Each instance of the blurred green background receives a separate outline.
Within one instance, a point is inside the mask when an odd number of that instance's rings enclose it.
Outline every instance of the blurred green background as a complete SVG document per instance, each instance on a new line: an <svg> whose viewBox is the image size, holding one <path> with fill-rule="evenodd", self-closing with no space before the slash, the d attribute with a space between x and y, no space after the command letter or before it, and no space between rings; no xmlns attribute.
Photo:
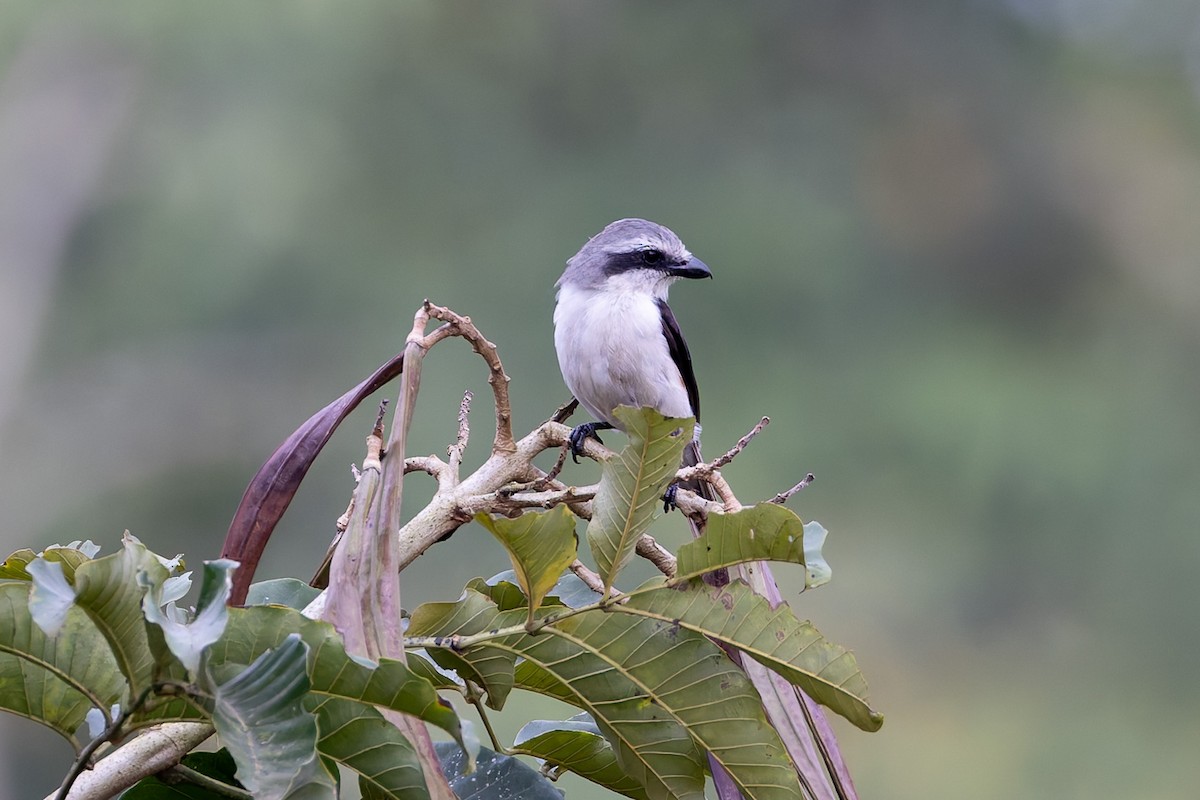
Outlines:
<svg viewBox="0 0 1200 800"><path fill-rule="evenodd" d="M792 606L858 655L887 723L878 735L837 727L863 798L1192 798L1200 781L1200 592L1200 104L1200 5L1184 0L1004 0L818 3L50 3L13 0L0 15L0 550L90 537L111 552L127 528L161 553L214 558L245 483L274 446L308 416L397 351L424 296L472 316L505 358L520 432L534 426L566 398L552 350L552 286L568 256L612 218L641 215L671 226L716 273L713 283L677 285L672 304L692 344L704 400L707 451L720 453L765 413L774 422L726 472L745 502L771 496L812 470L818 478L791 506L828 527L833 584L801 598L787 572ZM374 409L362 409L329 446L268 550L259 576L310 575L346 502ZM428 358L414 452L445 452L463 388L476 390L473 464L491 437L485 370L461 343L447 343ZM475 526L428 553L403 577L406 604L454 597L465 580L504 568L502 552ZM0 718L0 784L32 798L54 787L69 763L68 747L29 722ZM417 475L405 500L417 504L431 488ZM667 542L684 537L677 519L662 523ZM502 723L509 736L529 702Z"/></svg>

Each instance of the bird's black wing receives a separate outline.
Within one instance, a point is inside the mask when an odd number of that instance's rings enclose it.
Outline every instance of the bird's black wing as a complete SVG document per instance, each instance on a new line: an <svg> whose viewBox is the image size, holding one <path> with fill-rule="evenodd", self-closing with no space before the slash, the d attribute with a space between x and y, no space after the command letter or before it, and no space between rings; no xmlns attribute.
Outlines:
<svg viewBox="0 0 1200 800"><path fill-rule="evenodd" d="M663 334L667 341L670 354L680 373L686 390L693 415L698 423L700 416L700 408L698 388L689 351L676 319L666 302L660 299L656 301L660 311Z"/></svg>

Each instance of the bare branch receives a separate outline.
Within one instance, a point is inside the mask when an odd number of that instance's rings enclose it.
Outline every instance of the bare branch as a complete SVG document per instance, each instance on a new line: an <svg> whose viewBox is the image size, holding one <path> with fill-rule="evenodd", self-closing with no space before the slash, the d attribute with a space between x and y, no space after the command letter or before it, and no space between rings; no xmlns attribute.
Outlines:
<svg viewBox="0 0 1200 800"><path fill-rule="evenodd" d="M458 417L458 426L456 442L447 448L449 463L449 470L455 483L460 480L460 470L463 456L469 440L469 415L473 393L467 389L464 393L460 406Z"/></svg>
<svg viewBox="0 0 1200 800"><path fill-rule="evenodd" d="M590 589L603 597L604 589L603 579L579 560L577 558L568 568Z"/></svg>
<svg viewBox="0 0 1200 800"><path fill-rule="evenodd" d="M508 390L509 378L505 373L495 345L482 336L469 317L462 316L449 309L435 305L426 300L423 307L428 316L446 322L452 329L452 333L466 339L487 364L490 372L488 381L492 388L495 401L497 430L493 445L493 452L511 453L517 450L512 431L511 408ZM434 343L430 341L426 349Z"/></svg>
<svg viewBox="0 0 1200 800"><path fill-rule="evenodd" d="M805 477L805 478L789 489L776 495L772 498L767 502L778 504L783 504L792 496L812 483L815 479L815 475L810 472Z"/></svg>
<svg viewBox="0 0 1200 800"><path fill-rule="evenodd" d="M564 423L574 412L579 407L578 399L572 398L569 402L559 407L549 420L559 423Z"/></svg>
<svg viewBox="0 0 1200 800"><path fill-rule="evenodd" d="M648 560L667 577L675 577L677 560L670 551L658 544L654 538L647 534L643 534L636 543L635 549L638 555Z"/></svg>

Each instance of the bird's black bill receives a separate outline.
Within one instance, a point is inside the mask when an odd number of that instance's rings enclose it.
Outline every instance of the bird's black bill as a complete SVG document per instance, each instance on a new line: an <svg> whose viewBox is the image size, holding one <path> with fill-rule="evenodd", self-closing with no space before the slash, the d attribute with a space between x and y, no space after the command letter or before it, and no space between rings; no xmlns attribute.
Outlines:
<svg viewBox="0 0 1200 800"><path fill-rule="evenodd" d="M704 278L711 278L712 274L708 266L698 259L693 258L685 264L680 266L670 268L669 273L675 277L695 279Z"/></svg>

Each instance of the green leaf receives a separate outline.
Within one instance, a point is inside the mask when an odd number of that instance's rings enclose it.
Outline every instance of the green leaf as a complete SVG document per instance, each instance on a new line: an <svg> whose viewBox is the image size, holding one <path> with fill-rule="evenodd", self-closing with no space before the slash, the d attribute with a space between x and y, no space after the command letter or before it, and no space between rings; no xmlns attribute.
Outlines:
<svg viewBox="0 0 1200 800"><path fill-rule="evenodd" d="M746 677L715 644L699 634L677 625L631 615L596 611L580 614L554 623L537 636L521 636L511 643L525 660L569 689L576 703L590 713L615 748L622 767L645 787L649 798L702 797L701 749L726 768L746 798L796 798L800 791L796 770L773 728L767 722L758 696ZM695 741L680 740L681 731Z"/></svg>
<svg viewBox="0 0 1200 800"><path fill-rule="evenodd" d="M662 578L654 578L630 594L626 602L614 607L619 612L637 615L677 625L739 650L801 688L814 699L844 717L864 731L878 730L884 718L867 705L867 685L852 653L830 642L808 622L798 620L785 602L772 610L768 601L739 579L723 587L711 587L699 579L680 586L668 586Z"/></svg>
<svg viewBox="0 0 1200 800"><path fill-rule="evenodd" d="M576 558L578 538L575 532L575 515L563 504L548 512L526 512L515 518L495 517L481 513L474 518L494 535L506 549L512 562L518 583L528 599L530 620L546 595L557 583L561 574Z"/></svg>
<svg viewBox="0 0 1200 800"><path fill-rule="evenodd" d="M646 800L647 794L638 782L626 774L618 762L614 751L590 716L585 713L564 721L534 720L527 724L518 732L513 745L514 752L539 758L553 765L567 769L610 790L638 800Z"/></svg>
<svg viewBox="0 0 1200 800"><path fill-rule="evenodd" d="M469 588L459 602L425 603L416 609L412 616L407 634L413 636L448 637L470 635L494 628L498 608L488 597ZM487 692L486 704L496 710L501 709L513 685L514 654L491 646L479 646L461 653L450 648L427 648L427 655L441 667L455 671L460 677L478 684Z"/></svg>
<svg viewBox="0 0 1200 800"><path fill-rule="evenodd" d="M302 610L322 592L303 581L291 577L260 581L251 585L244 605L280 605L298 610Z"/></svg>
<svg viewBox="0 0 1200 800"><path fill-rule="evenodd" d="M593 516L587 528L587 538L607 594L620 570L631 557L637 540L655 518L664 492L679 467L683 448L692 439L694 420L666 418L652 409L632 409L621 405L613 412L628 437L628 445L615 457L604 463L597 495L593 502Z"/></svg>
<svg viewBox="0 0 1200 800"><path fill-rule="evenodd" d="M57 562L62 565L64 576L68 581L73 581L75 569L81 564L91 559L100 549L89 540L84 542L74 542L66 546L52 545L39 554L27 548L16 551L0 566L0 579L12 579L28 581L32 579L27 570L28 565L39 556L50 562Z"/></svg>
<svg viewBox="0 0 1200 800"><path fill-rule="evenodd" d="M213 722L218 734L238 766L237 779L259 800L281 800L288 797L325 798L336 800L336 786L317 754L317 721L302 705L309 687L306 669L308 647L298 634L292 634L278 647L263 654L237 676L215 688Z"/></svg>
<svg viewBox="0 0 1200 800"><path fill-rule="evenodd" d="M811 521L804 524L804 553L806 569L805 588L809 589L819 587L829 582L832 577L832 570L824 558L822 551L828 532L819 522Z"/></svg>
<svg viewBox="0 0 1200 800"><path fill-rule="evenodd" d="M521 798L525 800L562 800L564 794L546 778L516 758L499 754L487 748L481 748L475 771L466 774L466 757L462 750L447 743L436 743L435 748L445 775L459 800L494 800L498 798Z"/></svg>
<svg viewBox="0 0 1200 800"><path fill-rule="evenodd" d="M420 800L429 796L419 758L414 748L398 729L373 707L337 698L328 697L308 703L317 717L320 734L318 748L321 753L359 773L361 786L369 786L375 797Z"/></svg>
<svg viewBox="0 0 1200 800"><path fill-rule="evenodd" d="M32 586L29 596L29 609L31 617L41 630L48 636L55 636L65 621L68 610L75 605L75 589L66 581L61 563L49 562L38 556L26 566L32 580Z"/></svg>
<svg viewBox="0 0 1200 800"><path fill-rule="evenodd" d="M405 653L406 663L414 673L426 679L437 689L444 689L461 690L463 685L461 680L454 672L441 668L429 659L426 652L422 649L406 649Z"/></svg>
<svg viewBox="0 0 1200 800"><path fill-rule="evenodd" d="M56 636L48 637L34 624L29 611L30 583L0 583L0 708L43 724L61 735L79 749L75 735L91 708L101 708L107 713L111 705L126 699L126 684L107 641L78 606L68 609L63 625Z"/></svg>
<svg viewBox="0 0 1200 800"><path fill-rule="evenodd" d="M762 503L730 514L713 513L708 516L706 530L701 536L679 547L675 582L681 583L717 569L752 561L776 561L804 564L804 524L796 514L782 505L771 503Z"/></svg>
<svg viewBox="0 0 1200 800"><path fill-rule="evenodd" d="M514 583L516 577L514 571L508 570L503 573L504 579L491 578L487 580L477 577L468 581L465 588L474 590L488 597L503 611L527 607L528 599L521 587Z"/></svg>
<svg viewBox="0 0 1200 800"><path fill-rule="evenodd" d="M146 573L148 582L161 584L170 574L156 555L145 548L135 537L125 534L120 552L80 564L75 573L76 604L87 613L109 644L121 672L129 682L132 696L138 697L154 680L155 657L151 649L142 610L143 589L138 582L138 573Z"/></svg>
<svg viewBox="0 0 1200 800"><path fill-rule="evenodd" d="M204 562L202 584L195 618L186 623L177 620L173 601L166 609L161 607L163 584L152 584L146 573L141 573L138 578L146 592L143 599L142 610L147 621L159 627L169 650L186 668L191 675L197 675L202 651L221 637L227 621L227 603L231 589L231 577L238 564L233 560L222 559Z"/></svg>
<svg viewBox="0 0 1200 800"><path fill-rule="evenodd" d="M347 655L341 637L331 625L305 617L295 610L276 606L253 606L246 608L230 608L225 635L208 649L207 658L211 665L248 663L266 650L279 645L291 634L298 633L308 646L308 670L312 693L356 701L412 715L441 728L457 740L462 740L461 724L452 707L440 698L431 683L412 671L403 661L384 658L376 664Z"/></svg>

